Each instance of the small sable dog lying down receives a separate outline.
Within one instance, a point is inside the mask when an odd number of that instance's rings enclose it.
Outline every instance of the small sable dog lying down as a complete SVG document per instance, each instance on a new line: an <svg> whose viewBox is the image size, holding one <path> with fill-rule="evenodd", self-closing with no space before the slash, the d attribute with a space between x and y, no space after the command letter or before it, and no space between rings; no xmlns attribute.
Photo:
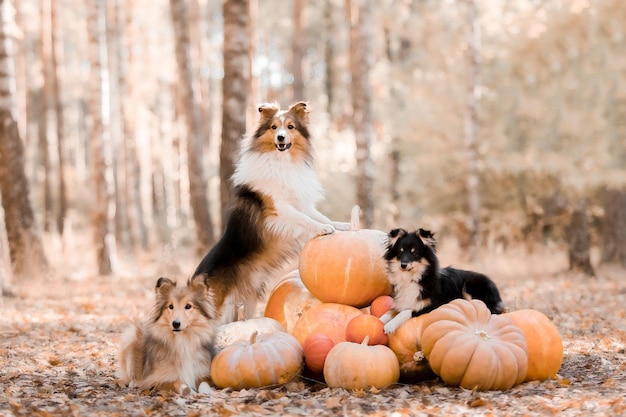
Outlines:
<svg viewBox="0 0 626 417"><path fill-rule="evenodd" d="M436 252L436 240L431 232L423 229L412 232L400 228L389 231L388 242L384 258L387 264L388 277L391 284L394 301L393 309L380 318L385 324L385 333L392 333L403 323L412 317L427 313L457 298L475 298L483 301L492 313L499 314L505 310L497 287L491 279L481 273L457 269L450 267L440 268Z"/></svg>
<svg viewBox="0 0 626 417"><path fill-rule="evenodd" d="M158 388L166 388L182 393L187 388L196 391L201 381L208 380L210 373L210 366L214 351L213 341L217 322L214 308L202 276L188 281L186 286L179 286L174 282L166 278L159 278L155 286L156 300L149 316L144 322L136 324L123 338L119 360L121 384L143 389Z"/></svg>

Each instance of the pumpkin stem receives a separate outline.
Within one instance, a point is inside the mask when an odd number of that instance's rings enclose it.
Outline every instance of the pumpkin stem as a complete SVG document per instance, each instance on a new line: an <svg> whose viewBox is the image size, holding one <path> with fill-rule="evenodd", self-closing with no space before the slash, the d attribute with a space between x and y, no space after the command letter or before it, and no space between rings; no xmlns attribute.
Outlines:
<svg viewBox="0 0 626 417"><path fill-rule="evenodd" d="M368 346L369 344L369 335L366 335L361 344L365 346Z"/></svg>
<svg viewBox="0 0 626 417"><path fill-rule="evenodd" d="M351 230L359 230L360 228L360 206L356 205L352 208L350 221L351 225Z"/></svg>
<svg viewBox="0 0 626 417"><path fill-rule="evenodd" d="M255 343L256 343L256 339L258 335L258 331L254 331L251 335L250 339L250 343L251 345Z"/></svg>
<svg viewBox="0 0 626 417"><path fill-rule="evenodd" d="M474 334L480 337L484 340L487 340L491 338L487 333L486 331L479 329L475 329Z"/></svg>

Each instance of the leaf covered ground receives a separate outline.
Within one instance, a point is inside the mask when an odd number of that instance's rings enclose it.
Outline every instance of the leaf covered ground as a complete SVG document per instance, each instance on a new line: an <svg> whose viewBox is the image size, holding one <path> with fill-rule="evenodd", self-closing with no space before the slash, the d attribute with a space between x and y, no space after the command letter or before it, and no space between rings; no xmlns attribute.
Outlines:
<svg viewBox="0 0 626 417"><path fill-rule="evenodd" d="M399 384L385 389L353 392L330 388L306 379L297 380L280 387L238 391L214 390L209 394L181 396L165 392L144 392L119 386L116 377L118 347L121 334L132 318L142 314L152 304L154 280L162 271L151 270L111 277L101 277L70 273L35 278L28 284L15 283L17 297L3 299L0 308L0 416L229 416L233 415L352 416L426 416L430 415L531 416L562 415L607 416L626 415L626 270L614 267L599 267L595 279L566 271L563 255L537 254L500 255L486 258L478 265L457 265L481 270L490 274L500 286L503 298L509 309L534 308L543 312L556 323L564 339L564 361L557 378L541 382L525 383L505 392L475 392L448 386L436 380L417 384Z"/></svg>

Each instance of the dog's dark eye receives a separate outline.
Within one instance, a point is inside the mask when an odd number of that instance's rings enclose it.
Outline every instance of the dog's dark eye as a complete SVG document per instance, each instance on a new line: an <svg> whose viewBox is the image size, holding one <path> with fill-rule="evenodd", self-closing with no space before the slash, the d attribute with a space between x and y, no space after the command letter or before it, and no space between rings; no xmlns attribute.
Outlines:
<svg viewBox="0 0 626 417"><path fill-rule="evenodd" d="M272 130L276 130L277 128L277 126L276 125L272 125L271 128Z"/></svg>
<svg viewBox="0 0 626 417"><path fill-rule="evenodd" d="M400 253L404 253L404 249L402 248L400 248L399 251Z"/></svg>
<svg viewBox="0 0 626 417"><path fill-rule="evenodd" d="M295 128L295 126L291 124L289 126L288 124L288 129L291 130Z"/></svg>
<svg viewBox="0 0 626 417"><path fill-rule="evenodd" d="M171 310L173 310L174 307L173 304L169 304L168 308Z"/></svg>
<svg viewBox="0 0 626 417"><path fill-rule="evenodd" d="M192 308L192 305L188 303L185 305L185 309L187 309L187 310Z"/></svg>
<svg viewBox="0 0 626 417"><path fill-rule="evenodd" d="M417 251L413 248L411 250L412 255L413 254Z"/></svg>

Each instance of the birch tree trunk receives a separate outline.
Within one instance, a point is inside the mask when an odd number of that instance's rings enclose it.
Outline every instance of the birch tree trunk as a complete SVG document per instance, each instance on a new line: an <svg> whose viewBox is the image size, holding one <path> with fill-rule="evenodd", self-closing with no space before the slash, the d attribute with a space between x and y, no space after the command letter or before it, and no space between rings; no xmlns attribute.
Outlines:
<svg viewBox="0 0 626 417"><path fill-rule="evenodd" d="M224 27L224 75L222 87L223 91L222 136L220 151L220 181L222 228L224 228L229 203L232 196L232 187L231 178L234 172L234 161L237 156L241 140L246 131L246 114L250 72L250 58L249 54L250 44L249 32L250 10L249 0L225 0L223 5Z"/></svg>
<svg viewBox="0 0 626 417"><path fill-rule="evenodd" d="M48 118L51 100L52 73L51 56L51 0L42 0L40 13L41 21L40 48L42 67L43 83L39 92L38 125L38 131L39 159L42 166L43 184L43 201L44 205L43 222L43 229L47 232L51 231L51 226L53 215L53 201L51 181L52 172L50 149L50 139L48 136Z"/></svg>
<svg viewBox="0 0 626 417"><path fill-rule="evenodd" d="M479 64L478 60L479 54L479 26L478 13L475 0L467 0L467 66L469 73L467 84L467 97L464 128L465 144L467 165L466 186L469 213L467 219L467 226L470 237L469 256L473 259L477 257L480 244L480 216L481 202L479 188L479 165L478 124Z"/></svg>
<svg viewBox="0 0 626 417"><path fill-rule="evenodd" d="M198 252L205 252L213 242L213 230L207 195L208 191L207 182L202 164L203 148L203 134L199 102L196 97L197 93L193 87L193 81L192 68L190 60L190 45L188 15L186 4L186 0L170 0L170 4L176 44L176 58L179 75L180 96L183 103L187 127L188 139L187 149L190 195L191 205L196 228L197 246Z"/></svg>
<svg viewBox="0 0 626 417"><path fill-rule="evenodd" d="M26 278L32 274L39 273L48 266L29 195L29 186L25 171L24 147L20 136L16 117L17 107L15 94L16 86L12 45L6 30L13 24L14 11L10 0L0 0L0 190L5 219L9 252L15 275Z"/></svg>
<svg viewBox="0 0 626 417"><path fill-rule="evenodd" d="M346 0L346 9L349 21L349 34L350 42L349 65L352 76L351 88L353 113L352 122L356 140L356 176L357 204L361 207L363 228L370 228L374 222L373 174L374 168L370 148L374 140L374 134L372 103L372 88L370 82L370 71L372 59L372 31L371 0Z"/></svg>
<svg viewBox="0 0 626 417"><path fill-rule="evenodd" d="M94 198L92 208L92 225L94 229L94 241L96 249L98 272L102 275L108 275L117 270L116 246L114 219L115 207L115 190L110 133L108 105L109 101L109 76L107 67L105 0L88 0L88 19L89 51L91 68L90 75L90 112L92 119L92 130L90 136L93 190Z"/></svg>
<svg viewBox="0 0 626 417"><path fill-rule="evenodd" d="M292 102L306 100L304 93L304 83L303 62L306 43L306 33L304 29L304 9L306 0L295 0L293 4L294 10L293 14L292 43L292 57L291 70L294 78L293 83L293 93Z"/></svg>

